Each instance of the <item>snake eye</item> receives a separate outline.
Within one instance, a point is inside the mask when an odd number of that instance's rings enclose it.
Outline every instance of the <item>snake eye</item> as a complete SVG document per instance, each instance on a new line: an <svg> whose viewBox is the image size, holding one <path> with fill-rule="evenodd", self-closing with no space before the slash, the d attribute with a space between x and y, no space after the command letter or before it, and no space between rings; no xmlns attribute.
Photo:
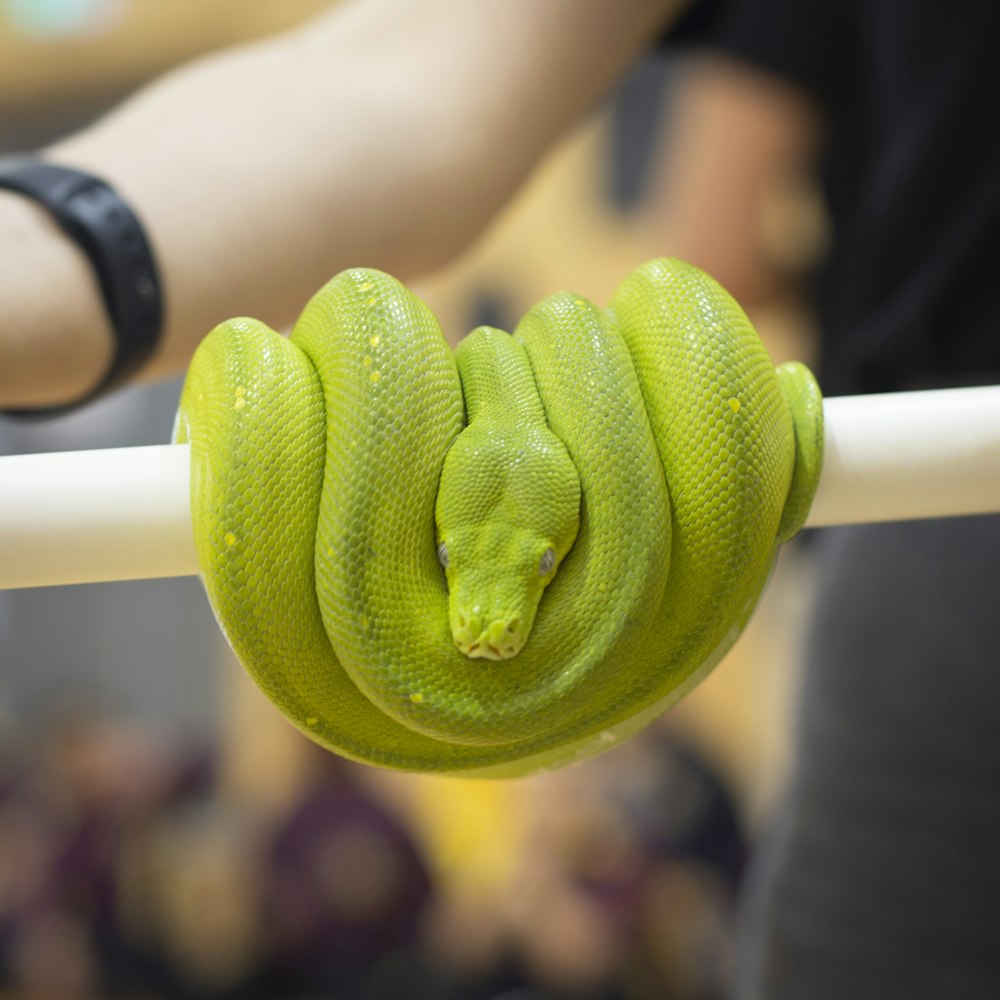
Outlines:
<svg viewBox="0 0 1000 1000"><path fill-rule="evenodd" d="M442 541L437 548L437 553L440 564L443 568L447 569L449 565L449 556L446 543Z"/></svg>
<svg viewBox="0 0 1000 1000"><path fill-rule="evenodd" d="M555 563L555 554L554 549L550 547L542 554L539 564L539 574L543 576L549 574Z"/></svg>

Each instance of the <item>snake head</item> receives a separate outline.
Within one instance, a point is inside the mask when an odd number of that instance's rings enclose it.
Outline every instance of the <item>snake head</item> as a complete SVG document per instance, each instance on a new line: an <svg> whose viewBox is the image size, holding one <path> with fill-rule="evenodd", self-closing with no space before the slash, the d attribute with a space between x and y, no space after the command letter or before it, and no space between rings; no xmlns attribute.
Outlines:
<svg viewBox="0 0 1000 1000"><path fill-rule="evenodd" d="M574 464L561 441L544 424L525 427L470 425L459 435L446 456L438 492L436 511L438 554L448 582L450 626L455 643L466 656L500 660L515 656L526 643L543 593L575 539L579 526L581 486Z"/></svg>

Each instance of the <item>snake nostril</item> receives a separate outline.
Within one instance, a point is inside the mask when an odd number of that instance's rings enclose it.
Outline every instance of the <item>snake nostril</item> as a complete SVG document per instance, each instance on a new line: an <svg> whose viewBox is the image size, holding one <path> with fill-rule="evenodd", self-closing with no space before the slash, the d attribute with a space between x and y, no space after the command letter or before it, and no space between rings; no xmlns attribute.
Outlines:
<svg viewBox="0 0 1000 1000"><path fill-rule="evenodd" d="M465 655L472 658L484 658L494 660L505 660L514 657L523 647L525 639L522 627L523 618L500 616L492 619L486 624L479 615L474 612L470 614L466 610L455 614L454 618L453 638L460 651Z"/></svg>

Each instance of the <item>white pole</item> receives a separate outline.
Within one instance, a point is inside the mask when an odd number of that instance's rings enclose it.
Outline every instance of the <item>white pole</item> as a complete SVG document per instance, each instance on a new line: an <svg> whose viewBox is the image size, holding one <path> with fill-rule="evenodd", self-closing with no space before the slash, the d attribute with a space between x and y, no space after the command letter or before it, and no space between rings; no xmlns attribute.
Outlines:
<svg viewBox="0 0 1000 1000"><path fill-rule="evenodd" d="M0 589L197 574L198 570L189 515L188 446L166 446L0 457ZM816 526L1000 512L1000 387L992 387L835 398L825 400L826 450L822 479L807 525Z"/></svg>
<svg viewBox="0 0 1000 1000"><path fill-rule="evenodd" d="M813 527L858 523L930 518L1000 512L1000 386L828 398L824 401L825 451L822 479L806 524Z"/></svg>
<svg viewBox="0 0 1000 1000"><path fill-rule="evenodd" d="M198 573L189 506L189 447L169 445L0 457L0 589L187 575Z"/></svg>

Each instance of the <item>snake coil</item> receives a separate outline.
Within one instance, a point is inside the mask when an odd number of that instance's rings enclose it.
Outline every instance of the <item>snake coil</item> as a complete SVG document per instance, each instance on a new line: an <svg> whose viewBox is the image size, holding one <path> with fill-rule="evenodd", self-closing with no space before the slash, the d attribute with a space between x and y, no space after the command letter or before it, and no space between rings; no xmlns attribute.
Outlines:
<svg viewBox="0 0 1000 1000"><path fill-rule="evenodd" d="M347 757L394 769L509 776L567 764L609 747L642 728L710 671L740 633L765 586L778 544L802 527L822 463L822 401L812 374L796 362L776 370L742 310L716 282L689 264L660 258L641 266L620 285L607 311L570 292L549 297L530 310L511 335L481 327L452 352L425 303L392 278L373 270L345 270L313 297L287 340L257 321L237 318L216 328L197 350L183 391L174 439L191 442L193 522L205 586L221 627L249 674L284 714L312 739Z"/></svg>

